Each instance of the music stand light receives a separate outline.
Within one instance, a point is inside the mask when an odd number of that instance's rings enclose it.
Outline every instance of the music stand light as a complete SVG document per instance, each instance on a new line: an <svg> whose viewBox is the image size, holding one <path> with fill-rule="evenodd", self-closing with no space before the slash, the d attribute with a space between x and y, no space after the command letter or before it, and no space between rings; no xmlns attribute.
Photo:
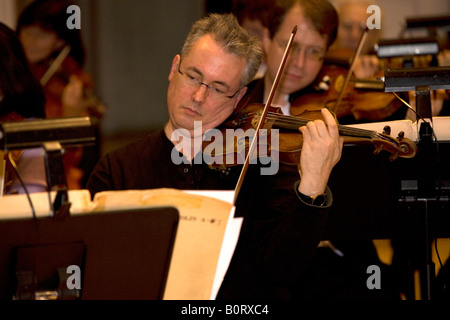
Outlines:
<svg viewBox="0 0 450 320"><path fill-rule="evenodd" d="M89 117L69 117L67 118L33 120L28 120L0 123L0 149L6 152L18 149L39 148L43 148L45 155L46 174L48 190L57 192L54 204L50 203L54 217L69 215L70 204L68 200L67 184L62 161L62 157L64 152L64 147L90 144L95 142L95 131L93 126Z"/></svg>
<svg viewBox="0 0 450 320"><path fill-rule="evenodd" d="M450 89L450 66L442 66L440 67L414 68L386 69L385 71L384 92L400 92L415 91L416 95L416 105L418 118L425 118L432 119L431 102L431 90L437 90L442 89L446 90ZM428 125L425 121L422 125ZM429 132L429 130L424 130L424 132Z"/></svg>

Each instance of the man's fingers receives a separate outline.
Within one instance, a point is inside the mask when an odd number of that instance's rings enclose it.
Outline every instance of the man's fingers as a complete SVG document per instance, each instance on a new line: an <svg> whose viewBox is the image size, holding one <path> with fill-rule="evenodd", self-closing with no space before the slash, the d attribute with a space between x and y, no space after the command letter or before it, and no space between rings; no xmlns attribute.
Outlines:
<svg viewBox="0 0 450 320"><path fill-rule="evenodd" d="M338 126L335 118L328 109L324 108L321 111L323 117L328 128L328 131L331 137L332 136L334 138L338 136L339 134Z"/></svg>

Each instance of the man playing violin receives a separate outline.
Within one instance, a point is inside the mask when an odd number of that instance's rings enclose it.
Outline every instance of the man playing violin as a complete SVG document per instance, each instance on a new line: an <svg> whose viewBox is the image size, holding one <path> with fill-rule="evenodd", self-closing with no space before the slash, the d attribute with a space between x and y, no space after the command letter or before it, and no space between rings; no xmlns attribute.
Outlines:
<svg viewBox="0 0 450 320"><path fill-rule="evenodd" d="M257 71L262 55L258 40L250 37L240 26L233 15L213 14L194 23L181 52L174 57L168 79L167 103L169 119L165 127L140 140L108 154L99 161L88 182L88 188L92 194L106 190L167 188L209 190L234 190L242 166L231 166L225 169L211 169L206 163L194 161L203 151L180 147L181 141L170 141L176 132L188 139L195 139L196 121L202 125L202 132L217 127L231 115L247 90L247 86ZM244 217L240 237L232 260L218 295L218 299L289 299L289 283L297 278L306 267L321 238L328 210L332 203L332 196L327 184L332 169L340 159L343 142L339 135L335 120L326 109L323 113L324 121L312 121L300 129L305 137L301 159L302 178L281 166L276 175L260 175L259 164L250 165L236 204L236 215ZM188 160L179 164L173 163L171 154L175 150Z"/></svg>

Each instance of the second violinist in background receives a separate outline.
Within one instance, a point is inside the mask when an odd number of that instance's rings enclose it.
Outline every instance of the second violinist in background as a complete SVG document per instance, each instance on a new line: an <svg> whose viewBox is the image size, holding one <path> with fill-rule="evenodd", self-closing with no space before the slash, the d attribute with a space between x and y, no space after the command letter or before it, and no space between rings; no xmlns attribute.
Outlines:
<svg viewBox="0 0 450 320"><path fill-rule="evenodd" d="M373 49L379 38L380 29L370 29L366 27L368 19L367 9L372 5L376 5L376 1L334 0L332 3L338 12L339 22L336 39L320 59L321 71L302 93L291 99L291 109L294 115L300 115L306 111L310 111L325 106L333 111L341 124L352 124L356 123L404 119L407 107L392 94L382 91L382 84L379 78L383 76L384 61L373 54Z"/></svg>
<svg viewBox="0 0 450 320"><path fill-rule="evenodd" d="M100 121L104 114L105 108L93 94L93 82L91 76L84 70L85 58L85 53L79 29L68 29L66 23L68 16L66 12L67 8L71 3L67 1L53 0L39 0L31 3L21 13L18 20L17 33L32 71L35 76L41 83L44 89L46 100L45 110L47 118L53 118L77 116L90 116L94 123ZM83 187L86 179L99 157L99 150L98 146L94 148L70 148L64 158L64 162L66 170L66 176L69 189L79 189Z"/></svg>
<svg viewBox="0 0 450 320"><path fill-rule="evenodd" d="M278 65L282 58L287 45L293 26L297 25L298 29L286 66L273 99L272 105L281 109L284 114L291 115L291 106L294 96L309 93L312 86L322 67L324 58L329 47L336 38L338 18L334 9L328 1L312 1L309 5L309 1L287 1L283 3L275 0L271 10L271 17L264 32L263 41L264 56L267 66L267 70L263 78L254 81L250 84L246 95L241 103L265 103L267 99L278 70ZM309 17L315 14L315 19L304 19L304 15ZM283 23L280 22L280 16L284 16Z"/></svg>
<svg viewBox="0 0 450 320"><path fill-rule="evenodd" d="M328 54L327 54L337 36L338 17L331 18L326 10L336 12L335 8L329 3L322 0L315 8L311 8L302 2L299 2L308 10L305 14L313 17L310 23L303 25L299 25L299 31L294 41L292 51L287 62L287 66L271 105L280 108L285 115L291 115L309 118L310 110L314 113L321 108L332 106L328 103L336 101L339 93L337 89L338 78L341 78L349 72L347 68L325 64ZM263 45L267 70L263 78L250 84L248 93L241 104L254 103L265 103L278 69L277 65L280 61L287 43L287 37L293 25L297 22L296 18L291 19L290 24L286 23L285 31L278 33L279 19L275 16L281 16L293 2L288 2L280 5L275 1L274 8L283 8L270 10L273 17L267 20L267 28L264 33L263 40ZM340 123L353 123L365 114L365 120L373 120L374 116L378 120L385 119L398 111L396 104L392 109L390 103L396 98L383 92L352 93L345 89L345 106L340 106L336 115ZM319 84L326 76L333 79L327 89L322 89ZM354 109L362 109L359 107L365 107L355 115ZM399 117L403 118L406 111L400 110L403 114ZM272 11L279 9L281 13ZM315 18L319 15L323 18ZM326 6L321 5L326 2ZM366 95L370 95L369 100ZM402 105L399 100L398 105Z"/></svg>

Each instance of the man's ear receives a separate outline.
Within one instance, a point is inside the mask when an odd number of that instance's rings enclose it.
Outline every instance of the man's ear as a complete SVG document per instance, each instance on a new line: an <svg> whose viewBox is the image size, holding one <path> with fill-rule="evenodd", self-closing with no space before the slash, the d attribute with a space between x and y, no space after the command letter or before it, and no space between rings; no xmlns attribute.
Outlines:
<svg viewBox="0 0 450 320"><path fill-rule="evenodd" d="M172 62L172 65L170 71L169 76L168 78L170 82L174 76L175 75L177 71L181 60L181 57L178 53L174 58Z"/></svg>
<svg viewBox="0 0 450 320"><path fill-rule="evenodd" d="M246 85L245 87L243 87L240 91L237 96L236 103L234 108L236 108L239 104L240 101L245 94L248 88Z"/></svg>

